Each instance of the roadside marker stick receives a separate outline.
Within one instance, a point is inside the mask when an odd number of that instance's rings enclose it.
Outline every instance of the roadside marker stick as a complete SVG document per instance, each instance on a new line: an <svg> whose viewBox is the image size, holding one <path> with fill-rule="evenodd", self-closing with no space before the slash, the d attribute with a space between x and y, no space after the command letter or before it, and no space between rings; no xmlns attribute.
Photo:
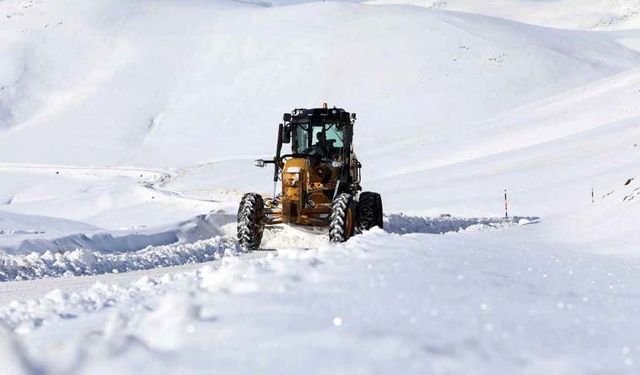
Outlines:
<svg viewBox="0 0 640 375"><path fill-rule="evenodd" d="M504 193L504 204L505 214L505 218L508 219L508 202L507 191L505 188Z"/></svg>
<svg viewBox="0 0 640 375"><path fill-rule="evenodd" d="M592 204L595 204L594 192L594 188L592 188L591 191L591 196Z"/></svg>

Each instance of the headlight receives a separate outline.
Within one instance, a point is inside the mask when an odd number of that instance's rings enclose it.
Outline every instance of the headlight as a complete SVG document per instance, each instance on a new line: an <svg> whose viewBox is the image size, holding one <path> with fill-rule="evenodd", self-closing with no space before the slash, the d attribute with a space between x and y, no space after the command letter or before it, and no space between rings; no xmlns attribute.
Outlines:
<svg viewBox="0 0 640 375"><path fill-rule="evenodd" d="M343 165L343 163L339 161L333 161L332 164L331 164L333 168L341 168Z"/></svg>

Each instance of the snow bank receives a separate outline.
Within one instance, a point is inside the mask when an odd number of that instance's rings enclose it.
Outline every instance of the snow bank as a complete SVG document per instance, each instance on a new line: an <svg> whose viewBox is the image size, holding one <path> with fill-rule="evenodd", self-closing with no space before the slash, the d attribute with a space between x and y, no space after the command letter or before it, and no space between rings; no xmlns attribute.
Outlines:
<svg viewBox="0 0 640 375"><path fill-rule="evenodd" d="M148 269L194 263L200 263L216 259L226 253L236 253L239 249L235 237L214 235L210 238L193 242L158 246L150 245L139 251L127 251L120 254L117 248L107 247L95 249L82 247L71 250L65 250L56 245L66 243L62 241L51 241L52 247L39 253L20 254L16 255L0 254L0 281L24 280L49 277L90 275ZM399 234L422 233L440 234L452 232L497 229L538 222L538 217L485 218L466 218L444 215L436 218L413 216L402 214L385 215L385 232ZM262 249L301 248L311 249L323 247L328 243L326 230L282 225L269 228L265 232ZM82 244L82 242L66 238L73 245ZM47 249L45 241L41 241L43 249ZM133 244L121 250L133 249ZM89 238L83 234L72 238L82 237ZM90 246L98 241L90 241Z"/></svg>
<svg viewBox="0 0 640 375"><path fill-rule="evenodd" d="M222 222L226 223L229 219L223 219L224 215L209 214L200 216L174 224L169 224L161 228L152 228L136 231L116 231L112 232L98 231L91 233L79 233L59 238L49 239L37 238L24 240L15 246L0 246L1 249L8 253L43 252L47 251L60 252L70 251L79 248L102 252L118 252L133 251L148 247L180 243L187 243L223 234L219 227Z"/></svg>
<svg viewBox="0 0 640 375"><path fill-rule="evenodd" d="M17 234L25 234L38 232L43 233L51 231L58 232L70 231L85 232L99 230L99 228L79 222L52 217L14 213L0 210L0 235Z"/></svg>
<svg viewBox="0 0 640 375"><path fill-rule="evenodd" d="M402 234L415 233L425 233L440 234L467 230L467 231L502 228L534 223L538 222L540 218L536 217L520 217L516 216L507 218L469 218L453 217L449 215L443 215L433 218L429 217L409 216L401 213L386 215L384 221L384 230L390 233Z"/></svg>
<svg viewBox="0 0 640 375"><path fill-rule="evenodd" d="M87 225L62 219L0 212L0 250L8 254L24 254L32 252L43 253L47 251L56 252L64 252L79 249L84 249L101 252L124 252L140 250L149 246L154 246L189 243L225 234L221 227L235 221L235 216L218 213L203 214L180 222L167 224L157 227L134 230L123 230L107 231Z"/></svg>
<svg viewBox="0 0 640 375"><path fill-rule="evenodd" d="M222 256L236 254L238 249L219 245L225 238L218 238L211 241L218 244L207 259L220 261L208 264L195 271L178 273L170 273L156 277L145 276L129 284L121 285L98 282L86 290L67 293L57 289L38 299L14 301L0 308L0 325L12 331L24 334L47 325L57 320L70 320L116 307L104 327L104 342L109 345L118 344L124 335L143 343L154 350L167 351L179 349L187 325L196 321L214 321L207 311L202 310L184 291L197 292L201 294L251 294L259 291L279 293L284 291L284 284L277 282L273 284L261 284L259 280L283 277L286 283L298 283L304 279L312 280L320 263L318 254L334 247L326 243L321 250L286 249L276 255L267 253L258 257L248 257ZM146 308L140 315L139 306L146 306L153 297L161 296L157 304L151 302L152 308ZM122 311L119 306L135 306L134 313ZM190 245L204 247L205 243Z"/></svg>
<svg viewBox="0 0 640 375"><path fill-rule="evenodd" d="M193 263L200 263L216 259L227 253L236 253L239 249L235 240L229 237L219 236L193 243L159 246L150 246L142 250L118 254L114 254L84 249L62 252L47 251L41 254L33 253L26 255L12 255L0 254L0 281L22 280L49 277L90 275L148 269Z"/></svg>

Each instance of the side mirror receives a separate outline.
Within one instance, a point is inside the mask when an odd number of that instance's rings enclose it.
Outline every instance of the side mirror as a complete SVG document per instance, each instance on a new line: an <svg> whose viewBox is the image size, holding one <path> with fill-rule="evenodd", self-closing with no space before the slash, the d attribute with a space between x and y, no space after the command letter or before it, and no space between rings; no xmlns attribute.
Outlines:
<svg viewBox="0 0 640 375"><path fill-rule="evenodd" d="M290 122L292 117L290 113L284 113L283 117L283 121L286 122Z"/></svg>
<svg viewBox="0 0 640 375"><path fill-rule="evenodd" d="M287 125L282 128L282 142L286 144L290 143L291 141L291 127L288 125Z"/></svg>
<svg viewBox="0 0 640 375"><path fill-rule="evenodd" d="M265 161L261 159L258 159L257 161L256 159L254 163L256 167L258 167L263 168L265 165Z"/></svg>

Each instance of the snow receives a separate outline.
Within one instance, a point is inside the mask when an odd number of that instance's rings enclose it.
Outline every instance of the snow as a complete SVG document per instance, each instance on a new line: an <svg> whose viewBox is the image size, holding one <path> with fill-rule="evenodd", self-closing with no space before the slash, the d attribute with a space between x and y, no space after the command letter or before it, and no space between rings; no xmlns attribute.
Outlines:
<svg viewBox="0 0 640 375"><path fill-rule="evenodd" d="M87 226L73 226L62 232L51 228L50 224L61 222L61 219L39 218L34 225L31 216L20 215L21 222L13 222L5 219L1 222L6 225L15 225L21 228L39 228L38 224L41 222L46 223L46 230L4 230L7 237L1 249L8 253L18 253L56 251L62 252L75 250L79 248L104 252L111 252L134 251L150 246L156 246L170 244L189 243L222 235L223 232L220 225L229 223L229 215L215 215L210 214L198 216L181 222L169 224L164 227L148 229L123 230L110 232ZM61 233L69 233L67 235L60 237ZM7 215L0 213L0 217ZM10 214L14 218L17 214Z"/></svg>
<svg viewBox="0 0 640 375"><path fill-rule="evenodd" d="M242 252L231 233L235 229L225 229L230 232L225 236L221 229L213 233L205 231L206 239L183 241L169 241L170 245L156 245L150 244L139 250L135 242L149 243L149 238L138 236L132 239L128 237L124 240L108 236L74 239L64 238L77 247L64 248L65 241L40 241L37 245L46 249L48 244L51 249L41 253L35 252L13 255L0 253L0 282L66 276L81 276L125 272L197 263L203 263ZM404 234L413 233L451 233L462 231L492 230L536 223L539 218L454 218L447 216L437 218L413 217L400 214L396 214L385 217L386 232ZM267 229L262 244L262 249L281 249L289 247L299 247L304 245L308 248L319 247L326 243L326 230L318 230L280 226ZM91 249L96 242L105 244L111 247ZM31 242L23 242L22 247L33 246Z"/></svg>
<svg viewBox="0 0 640 375"><path fill-rule="evenodd" d="M77 276L124 272L135 270L148 269L209 261L221 256L227 252L236 252L240 249L233 238L218 236L196 242L177 245L150 246L135 252L131 251L120 254L110 254L105 252L91 251L85 248L80 248L71 251L57 252L47 251L41 254L35 252L25 255L6 255L0 256L0 281L22 280L58 276L66 276L73 275Z"/></svg>
<svg viewBox="0 0 640 375"><path fill-rule="evenodd" d="M144 278L124 288L98 284L80 294L53 293L31 303L16 303L3 310L6 322L28 332L18 340L29 337L31 365L48 364L48 355L67 353L69 367L79 372L104 373L121 370L170 373L177 371L196 372L205 367L234 372L346 372L384 373L392 370L414 373L539 373L630 372L637 354L637 305L632 297L637 286L637 263L610 256L586 256L583 251L554 250L537 242L522 242L522 232L536 231L535 225L495 232L476 232L453 236L395 235L375 230L338 247L326 245L313 250L289 250L254 259L231 257L195 271L155 278ZM61 341L60 325L72 330L73 341ZM59 357L54 366L66 363Z"/></svg>
<svg viewBox="0 0 640 375"><path fill-rule="evenodd" d="M538 222L539 218L535 217L524 218L520 217L496 218L459 218L444 214L436 218L407 216L401 213L399 214L392 214L385 217L384 224L385 231L399 234L422 233L440 234L456 232L464 230L469 231L474 230L510 227L521 225L526 225Z"/></svg>
<svg viewBox="0 0 640 375"><path fill-rule="evenodd" d="M551 1L523 0L486 0L482 1L464 0L371 0L370 4L411 4L433 10L448 10L461 11L513 20L526 23L566 29L609 30L636 28L640 25L640 2L636 0L603 0L595 1L573 0Z"/></svg>
<svg viewBox="0 0 640 375"><path fill-rule="evenodd" d="M531 374L636 373L640 358L638 286L638 139L640 60L640 2L633 0L515 0L229 1L17 0L1 0L0 7L0 357L3 373L195 373L205 371L235 373L336 373ZM384 231L377 228L340 245L328 244L325 230L279 226L266 230L261 252L241 253L234 238L237 203L245 191L271 194L272 170L254 168L253 159L271 157L281 114L295 107L316 107L325 102L358 113L354 146L363 166L363 187L382 194L386 214ZM504 219L504 193L508 195L509 218Z"/></svg>

